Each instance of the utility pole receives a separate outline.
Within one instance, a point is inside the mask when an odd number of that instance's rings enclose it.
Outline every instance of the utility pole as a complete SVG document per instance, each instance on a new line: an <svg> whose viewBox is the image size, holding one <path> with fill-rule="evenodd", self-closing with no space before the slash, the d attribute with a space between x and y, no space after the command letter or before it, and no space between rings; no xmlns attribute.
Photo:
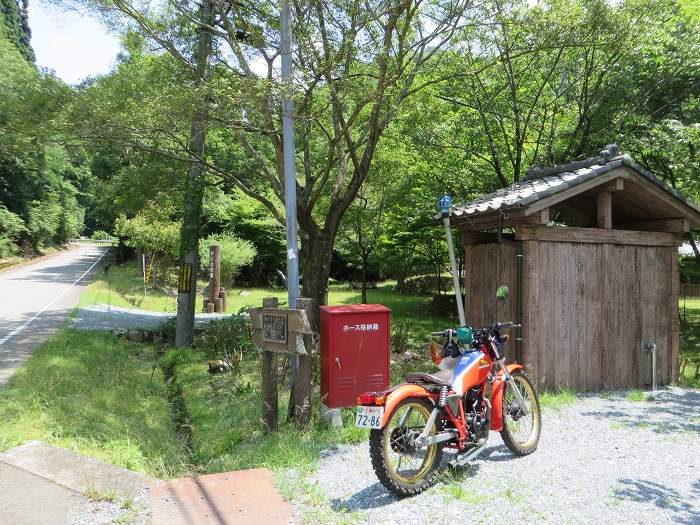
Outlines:
<svg viewBox="0 0 700 525"><path fill-rule="evenodd" d="M290 23L291 14L289 0L281 0L280 24L281 28L281 64L283 95L283 112L282 119L285 198L286 229L288 308L296 308L297 299L299 295L299 282L297 224L296 177L295 164L295 148L292 82L292 41ZM297 373L297 355L291 355L291 384L295 384Z"/></svg>

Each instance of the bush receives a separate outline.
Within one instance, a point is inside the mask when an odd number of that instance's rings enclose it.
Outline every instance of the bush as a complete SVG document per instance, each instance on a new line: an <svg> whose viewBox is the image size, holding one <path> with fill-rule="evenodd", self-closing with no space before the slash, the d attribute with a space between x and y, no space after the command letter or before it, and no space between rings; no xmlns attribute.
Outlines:
<svg viewBox="0 0 700 525"><path fill-rule="evenodd" d="M35 250L39 250L46 242L51 240L58 231L61 220L62 212L60 204L58 200L58 195L50 194L45 201L34 200L31 204L27 224L27 229L32 239Z"/></svg>
<svg viewBox="0 0 700 525"><path fill-rule="evenodd" d="M176 258L179 249L180 233L180 223L159 219L147 210L130 219L122 215L116 219L114 232L117 236L126 237L125 245L148 253L152 253L171 258Z"/></svg>
<svg viewBox="0 0 700 525"><path fill-rule="evenodd" d="M102 230L95 230L90 236L91 239L96 240L112 240L115 238L109 234L109 233Z"/></svg>
<svg viewBox="0 0 700 525"><path fill-rule="evenodd" d="M249 320L242 316L234 316L224 319L209 322L202 331L195 335L193 346L199 351L204 353L208 359L227 359L234 355L239 355L254 349L251 337L251 328Z"/></svg>
<svg viewBox="0 0 700 525"><path fill-rule="evenodd" d="M17 250L16 241L27 231L23 221L19 216L9 211L5 206L0 204L0 257L6 257L14 254Z"/></svg>
<svg viewBox="0 0 700 525"><path fill-rule="evenodd" d="M241 315L208 323L202 331L195 335L193 346L195 350L210 360L222 360L230 366L228 374L236 389L243 387L241 381L242 377L244 357L245 353L252 351L253 347L251 336L251 329L249 320Z"/></svg>
<svg viewBox="0 0 700 525"><path fill-rule="evenodd" d="M251 264L257 253L255 246L249 241L238 238L231 232L222 232L224 233L214 234L200 241L199 249L200 253L200 267L204 270L208 269L210 262L210 247L218 244L221 248L221 260L220 267L222 283L227 286L231 286L242 267Z"/></svg>
<svg viewBox="0 0 700 525"><path fill-rule="evenodd" d="M435 276L429 275L424 275L420 276L412 277L397 283L394 287L394 291L405 294L427 294L432 293L438 290L438 282ZM452 279L447 277L440 277L440 290L447 291L452 290Z"/></svg>

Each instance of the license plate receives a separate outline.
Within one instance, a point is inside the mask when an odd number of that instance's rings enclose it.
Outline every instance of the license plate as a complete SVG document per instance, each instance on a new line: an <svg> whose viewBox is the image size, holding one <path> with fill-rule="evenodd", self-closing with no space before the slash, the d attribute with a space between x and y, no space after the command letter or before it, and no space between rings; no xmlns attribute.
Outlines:
<svg viewBox="0 0 700 525"><path fill-rule="evenodd" d="M384 413L384 406L358 406L356 413L356 426L361 428L380 429Z"/></svg>

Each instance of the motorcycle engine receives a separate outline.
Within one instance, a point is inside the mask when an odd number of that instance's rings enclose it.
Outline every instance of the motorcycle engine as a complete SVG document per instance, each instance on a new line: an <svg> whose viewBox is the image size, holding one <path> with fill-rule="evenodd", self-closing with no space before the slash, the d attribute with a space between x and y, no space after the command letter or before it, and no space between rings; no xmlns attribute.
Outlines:
<svg viewBox="0 0 700 525"><path fill-rule="evenodd" d="M482 390L480 386L471 388L465 393L463 402L464 406L467 426L471 438L475 440L479 439L488 435L489 427L489 421L485 405L483 402Z"/></svg>

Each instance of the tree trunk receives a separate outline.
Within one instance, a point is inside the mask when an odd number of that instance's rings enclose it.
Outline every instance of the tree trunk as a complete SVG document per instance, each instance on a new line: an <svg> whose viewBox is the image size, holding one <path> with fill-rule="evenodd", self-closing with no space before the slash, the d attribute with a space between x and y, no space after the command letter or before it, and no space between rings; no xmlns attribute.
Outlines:
<svg viewBox="0 0 700 525"><path fill-rule="evenodd" d="M700 265L700 250L699 250L694 238L693 239L692 235L688 237L689 241L690 244L693 250L695 257L695 262Z"/></svg>
<svg viewBox="0 0 700 525"><path fill-rule="evenodd" d="M363 256L362 261L362 286L361 290L362 304L367 304L367 258Z"/></svg>
<svg viewBox="0 0 700 525"><path fill-rule="evenodd" d="M304 301L301 297L297 301L297 307L305 309L313 330L318 331L320 312L319 308L327 303L327 290L332 254L332 242L325 231L317 231L313 236L302 230L300 257ZM298 428L307 428L309 424L311 415L310 396L312 382L312 363L310 354L305 356L299 356L296 382L293 386L290 396L288 408L288 420L293 421ZM310 341L307 341L307 351L312 352Z"/></svg>
<svg viewBox="0 0 700 525"><path fill-rule="evenodd" d="M180 234L180 261L181 273L186 263L192 265L188 292L178 292L175 345L179 347L191 345L193 340L195 307L197 295L197 280L199 261L198 247L201 227L201 217L203 194L203 185L202 180L203 166L196 158L202 156L204 151L207 116L207 100L196 100L196 107L192 119L189 146L192 157L185 185L183 221ZM209 74L209 63L212 50L212 35L203 25L199 28L196 71L196 84L199 88L207 82ZM204 0L200 8L201 18L207 25L211 25L212 11L212 0Z"/></svg>
<svg viewBox="0 0 700 525"><path fill-rule="evenodd" d="M296 381L292 387L288 408L288 419L294 422L295 426L302 430L308 429L311 421L311 402L312 380L312 353L314 350L312 343L313 338L309 335L304 335L304 344L307 351L307 355L298 355L298 364ZM309 317L313 303L311 299L301 297L297 299L297 308L305 310Z"/></svg>

